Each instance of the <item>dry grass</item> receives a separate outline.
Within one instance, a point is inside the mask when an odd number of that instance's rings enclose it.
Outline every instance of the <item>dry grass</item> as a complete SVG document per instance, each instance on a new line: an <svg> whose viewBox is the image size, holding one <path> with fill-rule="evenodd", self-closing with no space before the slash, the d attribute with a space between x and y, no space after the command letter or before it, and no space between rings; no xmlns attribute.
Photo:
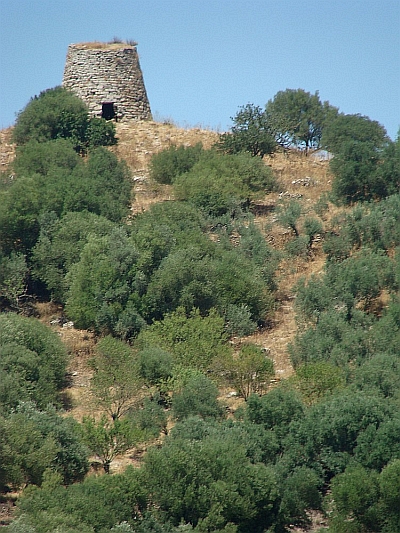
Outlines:
<svg viewBox="0 0 400 533"><path fill-rule="evenodd" d="M113 49L128 48L135 48L135 46L123 41L121 42L102 42L94 41L92 42L87 42L77 43L73 45L76 48L85 49L89 50L90 49L110 49L115 50Z"/></svg>
<svg viewBox="0 0 400 533"><path fill-rule="evenodd" d="M12 135L13 127L8 127L10 128L0 130L0 172L6 172L10 163L14 160L15 154L15 144L12 143Z"/></svg>

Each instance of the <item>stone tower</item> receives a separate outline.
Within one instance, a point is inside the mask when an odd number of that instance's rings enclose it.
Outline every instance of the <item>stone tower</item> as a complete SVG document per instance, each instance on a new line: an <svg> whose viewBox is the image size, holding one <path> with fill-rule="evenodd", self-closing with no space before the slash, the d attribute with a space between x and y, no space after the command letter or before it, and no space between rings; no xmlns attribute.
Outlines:
<svg viewBox="0 0 400 533"><path fill-rule="evenodd" d="M69 44L62 85L82 99L88 106L91 113L95 116L107 119L123 120L127 119L144 120L151 120L151 112L138 57L136 46L122 42L105 43L93 42L91 43Z"/></svg>

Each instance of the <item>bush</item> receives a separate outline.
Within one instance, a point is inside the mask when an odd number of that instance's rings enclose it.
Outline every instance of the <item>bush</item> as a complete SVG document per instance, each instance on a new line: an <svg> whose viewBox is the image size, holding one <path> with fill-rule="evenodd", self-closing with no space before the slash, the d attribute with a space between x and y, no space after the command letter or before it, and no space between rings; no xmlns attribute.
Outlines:
<svg viewBox="0 0 400 533"><path fill-rule="evenodd" d="M69 484L83 480L89 468L87 459L88 451L81 442L77 422L71 418L62 418L53 410L39 411L32 402L20 403L16 410L6 418L0 418L0 424L3 425L4 436L0 445L3 467L0 467L0 487L9 484L17 487L25 483L41 484L46 470L51 470L60 474L63 484Z"/></svg>
<svg viewBox="0 0 400 533"><path fill-rule="evenodd" d="M258 393L260 394L268 388L270 380L274 374L274 367L272 359L268 358L262 348L251 343L243 345L239 353L235 356L227 358L224 362L224 373L235 388L238 394L246 400L248 399L251 394Z"/></svg>
<svg viewBox="0 0 400 533"><path fill-rule="evenodd" d="M249 154L243 153L232 155L222 155L209 150L187 173L179 176L174 183L174 189L178 198L202 205L203 210L208 211L207 197L214 205L217 198L219 205L218 210L220 212L224 203L226 212L234 199L242 203L247 203L276 188L276 183L270 168L263 163L260 159L251 157Z"/></svg>
<svg viewBox="0 0 400 533"><path fill-rule="evenodd" d="M194 310L187 316L183 308L179 308L174 312L168 313L162 321L153 323L150 327L143 330L138 337L137 343L138 347L152 350L158 348L171 354L174 365L193 368L202 371L209 369L212 365L213 361L222 357L229 351L224 330L224 321L213 309L208 316L202 317L198 310Z"/></svg>
<svg viewBox="0 0 400 533"><path fill-rule="evenodd" d="M234 123L230 132L220 135L219 141L216 146L219 150L229 154L236 154L242 152L246 152L253 156L258 156L262 158L265 155L273 153L276 148L276 143L274 138L270 131L267 119L265 114L260 107L248 103L246 106L242 106L236 115L232 119Z"/></svg>
<svg viewBox="0 0 400 533"><path fill-rule="evenodd" d="M36 319L24 317L10 313L0 315L0 367L3 378L0 382L0 388L1 408L6 412L16 407L19 399L32 400L40 407L44 408L49 404L58 404L58 392L64 385L67 360L66 350L58 336Z"/></svg>
<svg viewBox="0 0 400 533"><path fill-rule="evenodd" d="M118 160L115 155L100 147L93 151L88 159L79 158L67 141L61 139L36 145L38 150L37 152L34 144L25 145L16 158L15 164L19 174L9 187L0 193L0 238L3 244L3 251L8 254L12 251L19 251L23 253L30 253L39 236L39 220L45 213L53 212L60 217L69 212L88 211L105 217L112 221L119 222L128 214L131 197L131 187L127 166Z"/></svg>
<svg viewBox="0 0 400 533"><path fill-rule="evenodd" d="M173 366L173 360L170 353L156 346L145 348L137 354L139 373L148 387L152 386L156 386L160 387L162 383L172 376Z"/></svg>
<svg viewBox="0 0 400 533"><path fill-rule="evenodd" d="M240 305L228 304L224 313L224 316L226 324L226 329L227 333L231 336L246 336L251 334L255 331L257 327L257 323L251 319L251 313L246 305Z"/></svg>
<svg viewBox="0 0 400 533"><path fill-rule="evenodd" d="M400 145L400 137L394 142L389 142L383 147L381 142L379 146L370 141L359 142L354 140L349 140L341 145L340 150L330 162L330 167L334 175L332 190L336 198L337 203L349 204L358 201L367 201L381 199L399 192L400 184L400 167L399 163Z"/></svg>
<svg viewBox="0 0 400 533"><path fill-rule="evenodd" d="M325 148L330 152L334 154L339 154L342 150L344 145L349 141L355 141L359 143L366 142L371 142L378 147L382 147L387 140L386 130L379 123L359 114L353 115L348 115L340 113L326 124L324 128L322 141Z"/></svg>
<svg viewBox="0 0 400 533"><path fill-rule="evenodd" d="M68 212L62 218L58 218L55 213L45 213L39 218L40 228L39 238L32 252L33 276L44 283L53 300L65 303L67 287L65 277L72 266L79 261L81 253L91 234L101 237L109 234L115 226L112 222L104 217L85 211L80 212Z"/></svg>
<svg viewBox="0 0 400 533"><path fill-rule="evenodd" d="M30 141L36 141L40 143L59 138L67 139L77 152L84 152L90 147L116 144L115 131L114 125L96 118L90 119L88 109L82 100L69 91L61 87L56 87L42 92L30 100L24 109L19 112L13 132L13 141L20 145L25 144Z"/></svg>
<svg viewBox="0 0 400 533"><path fill-rule="evenodd" d="M219 393L217 386L209 379L200 374L190 379L185 385L181 391L175 394L172 399L172 408L174 416L177 420L181 420L191 416L197 415L203 418L218 418L222 416L224 410L217 400Z"/></svg>
<svg viewBox="0 0 400 533"><path fill-rule="evenodd" d="M292 457L297 465L304 465L323 473L326 482L334 475L344 471L346 467L352 463L358 444L364 436L370 441L375 435L371 430L392 419L396 411L396 407L389 404L386 399L381 399L376 396L371 397L363 393L346 390L315 404L306 411L304 419L292 422L285 445L284 457Z"/></svg>
<svg viewBox="0 0 400 533"><path fill-rule="evenodd" d="M82 251L79 262L72 266L66 278L69 288L66 304L66 313L75 322L77 326L85 329L92 328L99 332L114 334L123 339L128 339L136 335L145 323L138 308L139 297L136 291L136 280L139 272L137 266L138 254L132 246L124 228L115 228L109 235L102 237L91 236Z"/></svg>
<svg viewBox="0 0 400 533"><path fill-rule="evenodd" d="M168 148L152 156L150 163L150 176L156 181L163 184L172 184L178 176L189 171L201 157L203 152L203 148L200 142L193 147L177 146L172 145Z"/></svg>

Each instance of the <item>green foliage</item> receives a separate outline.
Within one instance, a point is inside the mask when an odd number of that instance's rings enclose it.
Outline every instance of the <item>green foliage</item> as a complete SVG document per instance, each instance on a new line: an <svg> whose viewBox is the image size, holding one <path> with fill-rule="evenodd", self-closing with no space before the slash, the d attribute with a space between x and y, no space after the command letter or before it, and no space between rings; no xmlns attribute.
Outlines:
<svg viewBox="0 0 400 533"><path fill-rule="evenodd" d="M205 243L209 240L203 234L206 229L206 223L199 210L183 202L170 201L153 204L149 210L135 217L132 223L132 232L131 239L140 253L139 266L147 281L159 266L163 258L177 248L182 248L197 242Z"/></svg>
<svg viewBox="0 0 400 533"><path fill-rule="evenodd" d="M155 394L152 398L145 398L140 408L135 407L130 410L127 415L127 418L133 423L134 427L138 428L142 435L141 438L144 440L153 439L159 437L161 432L166 433L167 431L167 413L164 408L160 403L165 400L159 395Z"/></svg>
<svg viewBox="0 0 400 533"><path fill-rule="evenodd" d="M129 419L114 419L111 423L104 414L98 422L92 417L84 417L81 426L83 442L88 446L89 450L99 458L106 473L110 473L110 465L115 457L124 453L135 445L141 437L140 432L136 431Z"/></svg>
<svg viewBox="0 0 400 533"><path fill-rule="evenodd" d="M345 374L342 369L329 363L323 362L316 362L299 366L296 370L296 374L291 381L293 385L300 393L305 404L310 405L321 400L327 395L331 394L339 389L344 387L345 383Z"/></svg>
<svg viewBox="0 0 400 533"><path fill-rule="evenodd" d="M229 336L246 336L251 334L255 331L257 327L257 323L251 319L251 313L247 306L243 304L242 305L228 304L225 309L224 316L226 324L226 330Z"/></svg>
<svg viewBox="0 0 400 533"><path fill-rule="evenodd" d="M202 314L206 314L211 308L216 307L223 315L228 305L246 305L250 312L252 320L264 321L272 306L272 298L267 284L262 278L262 271L251 261L232 249L225 250L213 243L209 242L206 250L193 247L178 250L170 255L161 263L160 267L149 284L146 300L148 304L150 316L159 319L167 312L183 305L188 314L193 307L198 308Z"/></svg>
<svg viewBox="0 0 400 533"><path fill-rule="evenodd" d="M253 156L260 156L261 158L265 155L273 153L276 148L276 143L274 138L270 131L266 115L261 108L248 103L245 107L243 105L232 120L234 124L229 133L225 133L221 135L216 146L219 150L229 154L234 154L242 152L247 152Z"/></svg>
<svg viewBox="0 0 400 533"><path fill-rule="evenodd" d="M130 201L130 190L129 173L125 164L118 161L115 155L102 148L95 149L88 159L79 158L67 141L61 139L36 145L29 143L22 148L15 161L18 172L18 176L9 187L0 192L0 235L4 253L8 254L14 250L29 254L39 236L39 221L47 212L53 212L60 217L71 211L88 211L105 217L112 221L118 222L127 215Z"/></svg>
<svg viewBox="0 0 400 533"><path fill-rule="evenodd" d="M68 141L64 139L53 139L52 141L40 142L33 140L21 146L17 147L15 160L13 162L12 166L18 178L29 176L40 175L42 184L44 178L48 177L53 180L54 173L60 173L69 174L81 163L81 159L73 149Z"/></svg>
<svg viewBox="0 0 400 533"><path fill-rule="evenodd" d="M0 297L7 301L11 308L18 312L22 309L27 290L27 280L28 268L26 258L23 254L12 252L10 256L0 257Z"/></svg>
<svg viewBox="0 0 400 533"><path fill-rule="evenodd" d="M381 531L379 515L379 510L377 505L379 498L379 486L377 474L366 470L357 464L356 466L347 468L345 472L335 477L332 482L332 495L335 507L335 514L332 520L332 530L338 533L346 531L352 532L371 531Z"/></svg>
<svg viewBox="0 0 400 533"><path fill-rule="evenodd" d="M399 296L393 298L384 312L382 317L373 328L370 339L374 352L385 352L389 354L398 355L398 347L400 344L400 305Z"/></svg>
<svg viewBox="0 0 400 533"><path fill-rule="evenodd" d="M326 124L323 131L323 145L328 151L334 154L340 153L345 145L350 141L354 141L360 143L369 142L378 147L382 147L387 140L387 135L383 126L377 122L359 114L351 115L339 113Z"/></svg>
<svg viewBox="0 0 400 533"><path fill-rule="evenodd" d="M27 483L40 484L45 470L50 467L53 460L58 451L58 447L52 435L44 436L41 433L32 421L27 420L23 415L15 415L15 414L6 419L0 417L0 455L1 459L0 474L0 490L4 490L8 486L18 488Z"/></svg>
<svg viewBox="0 0 400 533"><path fill-rule="evenodd" d="M385 353L375 353L371 358L364 362L364 364L355 370L353 381L357 388L371 394L378 394L388 398L399 398L400 384L400 359L393 354ZM379 348L379 341L377 345ZM374 335L374 329L372 334Z"/></svg>
<svg viewBox="0 0 400 533"><path fill-rule="evenodd" d="M288 345L292 363L295 368L304 363L327 362L346 368L347 362L361 364L370 353L370 346L369 331L375 322L373 318L357 310L352 310L352 317L348 317L346 312L339 304L339 309L326 311L318 317L318 321L314 327L310 327L303 332L299 332L295 337L294 341Z"/></svg>
<svg viewBox="0 0 400 533"><path fill-rule="evenodd" d="M172 408L174 416L178 420L182 420L190 416L198 415L203 418L220 418L223 414L223 409L218 400L219 391L217 387L212 381L202 374L198 374L189 379L180 391L175 394L172 399Z"/></svg>
<svg viewBox="0 0 400 533"><path fill-rule="evenodd" d="M0 489L7 485L18 487L26 483L41 484L45 471L49 469L59 473L64 484L68 484L82 480L88 470L87 449L81 444L77 422L71 418L62 418L54 410L46 411L38 411L33 403L21 403L16 410L5 418L0 418L1 431L0 444L1 465L0 470Z"/></svg>
<svg viewBox="0 0 400 533"><path fill-rule="evenodd" d="M399 511L400 505L399 497L400 493L400 458L385 466L380 475L379 480L381 499L381 504L383 509L384 523L384 529L386 533L400 529L400 515Z"/></svg>
<svg viewBox="0 0 400 533"><path fill-rule="evenodd" d="M267 357L263 349L253 344L244 344L241 348L239 354L228 357L224 362L224 373L230 383L233 385L240 396L247 400L251 394L257 393L261 393L268 388L270 380L274 374L274 368L273 361Z"/></svg>
<svg viewBox="0 0 400 533"><path fill-rule="evenodd" d="M96 353L95 358L91 362L94 369L94 373L91 383L91 387L96 399L97 404L111 417L113 421L120 419L130 408L137 398L141 383L138 374L136 362L131 348L124 342L109 336L100 340L96 346Z"/></svg>
<svg viewBox="0 0 400 533"><path fill-rule="evenodd" d="M299 235L298 224L298 220L301 214L301 204L296 200L290 200L287 204L283 204L278 208L277 213L277 220L279 224L285 227L289 227L293 231L295 236L298 237Z"/></svg>
<svg viewBox="0 0 400 533"><path fill-rule="evenodd" d="M66 313L81 329L94 328L97 332L112 333L123 339L128 339L134 336L144 325L144 321L137 307L138 296L137 291L140 287L140 273L137 268L138 254L130 242L126 231L122 228L116 228L105 237L90 236L82 251L79 262L72 265L66 278L69 288L66 304Z"/></svg>
<svg viewBox="0 0 400 533"><path fill-rule="evenodd" d="M87 148L102 145L111 145L116 144L115 131L114 126L99 119L90 119L88 109L81 99L62 87L56 87L42 92L37 96L33 97L23 110L19 112L13 132L13 140L19 145L25 144L30 141L36 141L40 143L59 138L67 139L77 152L84 152Z"/></svg>
<svg viewBox="0 0 400 533"><path fill-rule="evenodd" d="M192 246L179 249L170 253L162 262L149 283L145 301L147 305L149 318L161 320L166 313L175 311L179 307L183 307L188 315L193 307L197 308L204 314L215 305L219 295L213 283L215 278L215 270L216 266L210 253L213 246L211 242L207 244L208 250Z"/></svg>
<svg viewBox="0 0 400 533"><path fill-rule="evenodd" d="M322 312L329 308L332 300L332 296L330 288L327 284L325 278L320 276L311 275L307 281L304 277L300 278L295 287L296 299L294 306L297 313L296 319L299 323L306 322L317 323Z"/></svg>
<svg viewBox="0 0 400 533"><path fill-rule="evenodd" d="M265 113L268 126L278 144L285 148L294 146L307 152L311 149L318 149L321 145L321 138L324 127L336 114L337 110L328 104L329 102L321 102L319 96L318 91L314 94L309 93L301 89L287 89L284 91L280 91L266 104Z"/></svg>
<svg viewBox="0 0 400 533"><path fill-rule="evenodd" d="M400 491L400 460L396 460L384 468L379 475L357 465L349 468L342 474L335 477L332 482L332 496L334 503L334 511L331 521L330 529L335 533L350 532L349 525L351 523L352 531L357 532L370 531L386 533L398 531L400 524L400 501L399 497Z"/></svg>
<svg viewBox="0 0 400 533"><path fill-rule="evenodd" d="M86 132L86 143L89 149L90 150L97 147L102 146L111 146L117 144L116 133L114 123L100 118L94 117L89 120Z"/></svg>
<svg viewBox="0 0 400 533"><path fill-rule="evenodd" d="M32 400L40 407L44 408L50 403L54 404L58 403L58 392L64 385L67 360L66 350L58 336L36 319L23 317L18 315L9 313L0 315L0 371L3 377L0 381L0 395L1 409L6 412L17 405L19 399Z"/></svg>
<svg viewBox="0 0 400 533"><path fill-rule="evenodd" d="M260 397L254 394L249 397L247 404L248 409L246 415L251 422L255 424L261 425L266 429L273 429L280 437L289 431L289 425L291 421L297 420L301 421L304 415L304 405L298 393L293 390L279 387L273 389L267 394Z"/></svg>
<svg viewBox="0 0 400 533"><path fill-rule="evenodd" d="M398 194L400 185L400 137L395 142L371 141L373 140L358 141L350 139L340 144L340 150L330 162L330 168L334 175L332 190L338 203L350 204L356 201L366 201L384 198L392 194Z"/></svg>
<svg viewBox="0 0 400 533"><path fill-rule="evenodd" d="M376 173L379 160L379 156L374 145L370 142L358 143L354 141L349 141L342 146L341 151L330 161L330 166L335 178L333 182L332 189L333 193L339 201L349 204L359 200L370 200L376 197L385 196L379 189L379 184L376 180Z"/></svg>
<svg viewBox="0 0 400 533"><path fill-rule="evenodd" d="M306 259L309 257L310 253L309 239L308 236L299 235L285 244L285 250L290 256L303 257L301 258Z"/></svg>
<svg viewBox="0 0 400 533"><path fill-rule="evenodd" d="M77 483L65 488L51 479L42 484L42 488L30 487L18 501L18 510L21 522L35 528L35 533L53 533L57 531L64 533L79 533L108 532L113 527L125 521L134 524L139 518L141 511L145 509L146 502L140 473L135 469L129 468L122 474L116 474L112 476L90 476L82 483Z"/></svg>
<svg viewBox="0 0 400 533"><path fill-rule="evenodd" d="M89 467L87 459L88 452L86 448L82 443L80 439L79 424L71 417L62 417L52 408L42 411L38 410L32 403L27 403L19 406L16 412L24 415L27 421L32 421L43 437L48 438L49 436L53 438L58 448L56 455L52 460L51 467L61 475L64 484L70 484L78 481L82 481L87 472Z"/></svg>
<svg viewBox="0 0 400 533"><path fill-rule="evenodd" d="M398 194L400 190L400 131L395 142L389 142L385 147L382 154L380 165L378 166L376 180L380 185L380 190L384 192L380 196L386 196L396 194Z"/></svg>
<svg viewBox="0 0 400 533"><path fill-rule="evenodd" d="M393 417L395 408L386 401L366 394L345 391L332 397L328 397L323 401L313 405L305 413L304 418L291 424L290 431L285 443L284 460L291 459L295 463L308 466L323 474L327 481L333 475L344 471L353 459L359 439L370 432L370 427L378 427Z"/></svg>
<svg viewBox="0 0 400 533"><path fill-rule="evenodd" d="M171 354L174 365L180 365L197 369L204 371L211 367L214 360L222 358L229 351L224 330L224 321L213 309L208 316L202 317L198 310L193 310L188 317L183 309L179 308L174 312L167 314L163 320L154 324L140 333L137 343L140 348L158 348L166 351Z"/></svg>
<svg viewBox="0 0 400 533"><path fill-rule="evenodd" d="M280 521L283 526L287 524L292 524L298 527L308 528L311 522L310 518L306 510L313 509L321 509L322 500L320 491L319 490L321 483L320 479L314 470L305 467L301 467L296 469L285 479L281 481L282 498L279 511Z"/></svg>
<svg viewBox="0 0 400 533"><path fill-rule="evenodd" d="M125 162L118 160L116 156L105 148L99 147L91 152L85 164L80 165L70 181L66 190L66 195L63 212L74 211L89 211L105 217L114 222L119 222L127 216L131 200L131 191L130 172Z"/></svg>
<svg viewBox="0 0 400 533"><path fill-rule="evenodd" d="M243 254L246 258L250 260L258 267L261 277L266 283L270 290L276 290L275 278L275 271L278 265L279 255L272 247L267 244L265 237L256 224L250 219L247 223L237 225L237 231L240 236L240 240L235 249Z"/></svg>
<svg viewBox="0 0 400 533"><path fill-rule="evenodd" d="M206 213L215 217L229 211L230 206L234 205L234 200L244 203L259 197L263 194L276 188L276 183L270 168L263 163L259 158L254 158L245 153L233 154L219 154L214 151L208 151L188 172L177 177L174 183L174 190L178 199L187 200L199 207Z"/></svg>
<svg viewBox="0 0 400 533"><path fill-rule="evenodd" d="M299 364L321 361L328 361L336 365L359 364L376 351L394 350L398 328L395 302L389 307L395 313L384 317L384 322L380 325L381 320L377 320L373 313L375 303L385 290L394 294L398 287L395 272L395 262L380 251L374 252L364 247L342 261L329 261L326 266L326 275L322 277L311 276L307 284L301 279L297 285L296 309L298 323L302 325L309 324L310 328L299 332L289 348L294 366L298 368ZM392 322L391 327L384 327L385 321Z"/></svg>
<svg viewBox="0 0 400 533"><path fill-rule="evenodd" d="M37 96L33 97L23 110L18 114L13 134L14 140L17 144L24 144L31 140L36 140L42 142L58 138L70 138L72 142L79 149L83 139L88 119L88 111L83 101L62 87L57 87L42 92Z"/></svg>
<svg viewBox="0 0 400 533"><path fill-rule="evenodd" d="M32 252L32 260L34 271L34 277L44 282L53 300L65 303L67 285L65 277L72 266L79 261L81 253L90 235L100 237L108 235L114 227L113 223L104 217L85 211L67 213L60 219L53 213L45 213L40 218L40 233L39 238Z"/></svg>
<svg viewBox="0 0 400 533"><path fill-rule="evenodd" d="M145 456L144 468L147 490L152 494L154 503L173 524L177 525L182 521L196 526L201 523L205 531L214 531L223 529L229 523L239 525L239 530L260 532L273 523L275 516L275 503L278 497L276 478L272 469L260 464L255 465L250 463L243 448L232 441L210 437L199 441L170 440L160 449L153 449Z"/></svg>
<svg viewBox="0 0 400 533"><path fill-rule="evenodd" d="M201 157L204 151L201 142L192 147L178 146L172 145L158 153L153 155L150 164L150 176L156 181L163 184L172 184L178 176L189 171Z"/></svg>
<svg viewBox="0 0 400 533"><path fill-rule="evenodd" d="M303 224L303 230L306 235L308 239L308 247L310 251L315 240L316 236L323 233L323 226L320 220L311 217L307 217Z"/></svg>
<svg viewBox="0 0 400 533"><path fill-rule="evenodd" d="M339 304L340 300L347 308L349 313L351 306L362 303L364 309L368 310L371 306L372 301L385 289L391 292L397 289L393 263L387 255L371 252L366 246L361 250L341 262L332 262L327 265L326 274L328 287L330 286Z"/></svg>
<svg viewBox="0 0 400 533"><path fill-rule="evenodd" d="M357 446L354 451L354 455L357 461L365 467L379 471L392 461L396 459L400 459L400 418L398 413L394 413L391 417L381 423L378 427L374 425L369 426L357 439Z"/></svg>
<svg viewBox="0 0 400 533"><path fill-rule="evenodd" d="M150 346L138 352L137 356L138 364L138 371L140 376L148 387L154 386L161 388L163 383L164 383L172 376L173 370L173 359L170 353L156 346Z"/></svg>

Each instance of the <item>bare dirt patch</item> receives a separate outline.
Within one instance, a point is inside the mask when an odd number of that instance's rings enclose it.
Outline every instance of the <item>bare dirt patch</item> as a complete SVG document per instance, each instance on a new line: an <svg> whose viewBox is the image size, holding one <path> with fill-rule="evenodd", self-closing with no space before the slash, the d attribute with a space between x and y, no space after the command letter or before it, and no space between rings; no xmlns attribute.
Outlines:
<svg viewBox="0 0 400 533"><path fill-rule="evenodd" d="M15 145L12 141L12 135L13 127L8 127L10 128L0 130L0 172L6 172L10 163L14 160L15 154Z"/></svg>

